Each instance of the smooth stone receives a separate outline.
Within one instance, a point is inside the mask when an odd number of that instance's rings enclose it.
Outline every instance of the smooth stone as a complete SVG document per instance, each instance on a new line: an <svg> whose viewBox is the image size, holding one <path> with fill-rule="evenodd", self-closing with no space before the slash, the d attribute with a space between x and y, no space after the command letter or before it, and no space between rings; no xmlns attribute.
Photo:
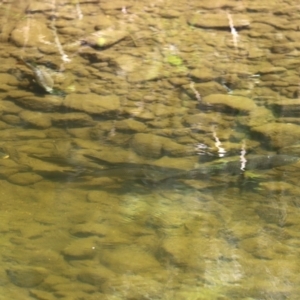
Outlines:
<svg viewBox="0 0 300 300"><path fill-rule="evenodd" d="M54 126L63 127L89 127L95 125L95 122L92 117L87 114L83 113L79 113L73 112L75 113L65 113L67 114L55 113L51 114L50 117Z"/></svg>
<svg viewBox="0 0 300 300"><path fill-rule="evenodd" d="M150 81L158 80L164 77L165 75L163 71L163 65L162 61L154 61L153 64L149 65L150 64L144 64L140 69L136 70L128 75L127 79L129 83L139 83L143 82Z"/></svg>
<svg viewBox="0 0 300 300"><path fill-rule="evenodd" d="M21 125L22 122L21 121L20 117L12 114L6 114L1 116L1 120L10 125L12 125L16 126Z"/></svg>
<svg viewBox="0 0 300 300"><path fill-rule="evenodd" d="M111 46L119 42L124 39L128 36L128 32L126 31L118 30L114 30L110 28L106 29L95 32L86 37L82 39L83 42L93 47L102 48L106 48Z"/></svg>
<svg viewBox="0 0 300 300"><path fill-rule="evenodd" d="M51 118L47 115L44 114L40 112L36 112L28 111L23 110L19 115L22 120L32 126L40 128L47 128L51 127L52 123L51 122Z"/></svg>
<svg viewBox="0 0 300 300"><path fill-rule="evenodd" d="M215 75L211 69L204 67L200 68L198 68L191 71L190 74L191 77L196 79L202 82L206 82L211 81L217 78L218 77L216 74Z"/></svg>
<svg viewBox="0 0 300 300"><path fill-rule="evenodd" d="M237 112L235 111L241 112L248 113L257 107L255 103L252 99L240 96L227 95L223 94L213 94L202 98L205 105L209 105L211 107L219 107L222 109L227 110L230 112Z"/></svg>
<svg viewBox="0 0 300 300"><path fill-rule="evenodd" d="M188 24L197 27L206 28L213 29L211 28L218 29L230 29L230 24L228 18L226 14L200 14L199 13L189 16L187 20ZM231 18L232 18L234 23L234 27L237 29L245 28L250 26L250 22L249 17L248 15L236 14L231 14Z"/></svg>
<svg viewBox="0 0 300 300"><path fill-rule="evenodd" d="M182 156L186 155L188 149L184 146L175 142L168 138L151 134L139 133L135 134L131 141L131 146L137 154L149 157L157 158L161 157L164 153L169 154L172 156Z"/></svg>
<svg viewBox="0 0 300 300"><path fill-rule="evenodd" d="M93 237L89 237L87 238L81 238L73 241L72 243L62 250L62 254L68 259L79 259L77 260L91 259L96 255L97 251L97 242L98 240Z"/></svg>
<svg viewBox="0 0 300 300"><path fill-rule="evenodd" d="M46 269L37 267L12 267L8 269L7 268L6 272L11 282L16 285L20 287L23 287L28 288L37 286L42 283L45 278L47 277L47 273L48 273Z"/></svg>
<svg viewBox="0 0 300 300"><path fill-rule="evenodd" d="M274 115L271 110L262 106L257 106L256 108L249 113L249 115L245 116L238 117L238 122L243 125L249 127L253 127L260 126L267 123L274 122L275 118Z"/></svg>
<svg viewBox="0 0 300 300"><path fill-rule="evenodd" d="M41 96L32 96L28 97L14 98L14 101L21 106L22 106L31 110L45 111L48 112L55 111L60 109L62 105L63 99L60 97L52 95L45 95Z"/></svg>
<svg viewBox="0 0 300 300"><path fill-rule="evenodd" d="M116 276L114 272L107 268L103 266L98 264L99 265L89 268L85 268L82 270L80 270L77 276L78 280L82 282L97 286L98 286L108 280L110 280Z"/></svg>
<svg viewBox="0 0 300 300"><path fill-rule="evenodd" d="M23 186L30 185L38 182L44 179L43 178L43 177L37 174L30 172L24 172L22 173L17 173L10 176L6 179L11 183Z"/></svg>
<svg viewBox="0 0 300 300"><path fill-rule="evenodd" d="M54 37L53 32L46 24L43 20L35 18L30 18L30 26L27 18L23 19L23 18L18 22L17 22L16 26L12 32L11 31L10 41L19 47L37 47L42 44L46 41L54 44ZM42 35L43 41L41 38Z"/></svg>
<svg viewBox="0 0 300 300"><path fill-rule="evenodd" d="M107 226L102 224L92 223L87 223L83 224L80 224L74 225L70 231L71 234L78 237L87 237L94 236L103 237L109 234L111 228Z"/></svg>
<svg viewBox="0 0 300 300"><path fill-rule="evenodd" d="M131 119L125 119L127 120L116 121L115 125L117 130L125 132L142 132L146 131L147 127L144 123Z"/></svg>
<svg viewBox="0 0 300 300"><path fill-rule="evenodd" d="M208 81L210 82L198 83L194 84L194 89L199 93L201 98L211 94L226 93L227 93L227 89L223 86L217 82L213 81ZM197 100L198 100L194 90L192 89L190 84L186 85L184 85L184 89L185 91L192 99Z"/></svg>
<svg viewBox="0 0 300 300"><path fill-rule="evenodd" d="M29 292L30 296L34 297L35 299L42 300L57 300L57 299L52 293L40 290L35 289L31 289Z"/></svg>
<svg viewBox="0 0 300 300"><path fill-rule="evenodd" d="M300 126L295 124L290 124L278 123L274 122L251 128L252 134L259 134L260 137L263 136L263 141L269 144L269 146L276 149L284 147L298 143L299 138L300 134Z"/></svg>
<svg viewBox="0 0 300 300"><path fill-rule="evenodd" d="M270 102L269 106L274 109L276 113L279 113L281 117L296 117L300 116L300 99L286 99L282 98L279 100Z"/></svg>
<svg viewBox="0 0 300 300"><path fill-rule="evenodd" d="M103 249L101 252L100 261L106 266L113 271L122 273L124 272L137 273L141 272L157 270L161 269L160 263L156 260L154 256L136 247L132 246L128 247L129 246L121 246L114 249L107 250Z"/></svg>
<svg viewBox="0 0 300 300"><path fill-rule="evenodd" d="M22 110L22 108L18 106L14 103L10 101L8 101L2 100L1 103L0 108L0 112L2 112L8 114L17 114L21 112Z"/></svg>
<svg viewBox="0 0 300 300"><path fill-rule="evenodd" d="M70 94L64 99L63 105L68 108L76 110L83 111L89 114L97 114L102 115L109 114L113 114L117 113L120 109L120 102L119 97L114 95L102 96L92 93L83 95L81 94Z"/></svg>

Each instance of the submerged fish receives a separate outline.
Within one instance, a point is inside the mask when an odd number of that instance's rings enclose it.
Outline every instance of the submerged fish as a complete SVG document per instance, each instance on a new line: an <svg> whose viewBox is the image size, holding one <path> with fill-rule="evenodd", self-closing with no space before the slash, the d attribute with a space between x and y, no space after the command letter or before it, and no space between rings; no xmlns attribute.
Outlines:
<svg viewBox="0 0 300 300"><path fill-rule="evenodd" d="M224 161L223 160L211 163L205 164L198 168L179 174L173 176L172 178L190 179L195 179L199 178L203 179L208 178L211 176L216 176L220 174L237 175L243 174L244 171L251 170L264 170L271 169L282 166L290 164L295 163L300 160L300 158L298 157L286 155L278 155L252 155L246 158L245 164L242 164L239 157L236 160Z"/></svg>
<svg viewBox="0 0 300 300"><path fill-rule="evenodd" d="M144 180L148 182L159 182L171 179L208 179L212 176L216 176L220 174L237 175L241 174L247 170L263 170L270 169L298 162L300 158L286 155L252 155L247 158L247 162L243 165L242 165L239 157L234 160L226 161L223 160L205 164L197 168L187 171L183 171L179 169L162 167L152 165L144 164L125 163L115 164L102 170L94 171L94 176L117 177L123 178L126 180ZM101 159L86 155L89 158L100 163L103 161Z"/></svg>
<svg viewBox="0 0 300 300"><path fill-rule="evenodd" d="M105 167L104 169L98 168L92 168L84 164L76 164L77 172L63 172L59 174L59 177L69 176L72 175L78 179L88 176L97 177L114 177L126 181L139 181L145 183L160 183L170 179L211 179L209 177L227 174L228 175L239 175L248 170L263 170L270 169L294 163L300 160L300 158L286 155L252 155L248 157L246 163L242 165L239 157L233 160L225 161L222 159L212 163L206 163L199 167L191 170L185 171L175 168L162 167L149 164L129 163L110 163L94 156L84 154L85 157ZM42 176L48 177L52 174L54 179L58 174L55 172L48 172L48 175L43 172ZM65 161L65 163L71 167L74 167L75 162ZM35 156L35 158L44 160L44 158ZM56 163L60 164L60 160Z"/></svg>
<svg viewBox="0 0 300 300"><path fill-rule="evenodd" d="M32 70L35 80L39 86L49 93L53 93L54 89L53 90L54 82L50 74L46 69L47 68L38 66L35 64L26 60L22 59L23 63L29 68Z"/></svg>

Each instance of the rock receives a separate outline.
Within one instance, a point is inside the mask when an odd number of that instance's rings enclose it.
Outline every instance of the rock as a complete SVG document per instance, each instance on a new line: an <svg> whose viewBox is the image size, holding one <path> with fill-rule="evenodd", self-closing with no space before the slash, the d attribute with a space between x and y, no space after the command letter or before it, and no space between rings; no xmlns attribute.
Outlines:
<svg viewBox="0 0 300 300"><path fill-rule="evenodd" d="M143 64L139 69L135 69L134 72L130 73L127 78L128 82L131 83L136 83L148 81L152 81L160 79L164 77L165 76L164 71L163 65L163 61L158 59L154 61L150 64Z"/></svg>
<svg viewBox="0 0 300 300"><path fill-rule="evenodd" d="M171 139L151 134L138 133L133 137L131 141L131 145L133 149L137 154L149 157L157 158L161 157L164 153L168 154L172 156L183 156L187 154L188 148L182 145L172 141Z"/></svg>
<svg viewBox="0 0 300 300"><path fill-rule="evenodd" d="M40 96L32 96L28 97L14 98L14 101L18 104L30 110L34 110L45 111L49 112L50 111L55 111L60 109L63 101L63 99L57 96L51 95L43 95L42 97Z"/></svg>
<svg viewBox="0 0 300 300"><path fill-rule="evenodd" d="M94 236L103 237L107 235L111 229L111 228L106 225L102 224L92 223L84 223L86 224L82 224L74 225L70 231L71 234L76 236L79 237L85 237Z"/></svg>
<svg viewBox="0 0 300 300"><path fill-rule="evenodd" d="M55 5L54 5L51 3L40 3L37 1L33 2L30 2L26 9L26 13L38 13L42 12L51 11L55 9Z"/></svg>
<svg viewBox="0 0 300 300"><path fill-rule="evenodd" d="M206 28L213 29L211 28L218 29L230 29L230 24L228 18L226 14L201 14L197 13L190 16L189 16L187 20L188 24L197 27ZM245 28L250 26L250 23L249 16L240 14L232 14L231 17L233 20L234 28L237 29Z"/></svg>
<svg viewBox="0 0 300 300"><path fill-rule="evenodd" d="M33 18L24 18L19 21L16 26L12 32L9 40L19 47L37 47L45 42L54 43L54 38L53 31L47 27L46 23L41 19ZM43 39L40 38L43 37Z"/></svg>
<svg viewBox="0 0 300 300"><path fill-rule="evenodd" d="M38 182L44 179L43 178L43 177L34 173L30 172L24 172L22 173L17 173L10 176L6 179L11 183L23 186L30 185Z"/></svg>
<svg viewBox="0 0 300 300"><path fill-rule="evenodd" d="M276 238L269 235L262 234L262 235L257 236L250 238L244 240L239 243L241 249L251 254L255 257L261 259L274 260L272 259L277 260L279 254L282 258L283 255L287 255L288 249L283 243L277 240L276 239Z"/></svg>
<svg viewBox="0 0 300 300"><path fill-rule="evenodd" d="M47 273L46 269L42 268L34 267L12 267L8 269L7 268L6 272L11 282L16 285L20 287L23 287L28 288L37 286L42 283L45 278L47 277Z"/></svg>
<svg viewBox="0 0 300 300"><path fill-rule="evenodd" d="M51 124L51 119L49 116L39 112L25 111L24 109L19 115L22 120L32 126L39 128L47 128L51 127L52 123Z"/></svg>
<svg viewBox="0 0 300 300"><path fill-rule="evenodd" d="M144 123L131 119L125 119L127 120L117 121L115 124L116 129L120 131L127 132L132 132L130 133L137 132L142 132L146 131L147 127Z"/></svg>
<svg viewBox="0 0 300 300"><path fill-rule="evenodd" d="M106 48L111 46L119 42L124 39L128 36L128 31L116 30L110 28L108 29L102 30L95 32L92 34L82 39L83 43L85 43L93 47L102 48Z"/></svg>
<svg viewBox="0 0 300 300"><path fill-rule="evenodd" d="M122 273L126 272L133 273L147 272L148 271L159 270L161 267L158 261L149 253L145 252L137 247L131 246L121 246L114 249L107 250L103 249L101 253L100 261L110 269L118 273Z"/></svg>
<svg viewBox="0 0 300 300"><path fill-rule="evenodd" d="M211 81L217 78L218 76L213 73L212 69L206 68L207 67L203 67L195 69L190 72L190 76L195 79L200 81L201 82L206 82Z"/></svg>
<svg viewBox="0 0 300 300"><path fill-rule="evenodd" d="M203 97L212 94L224 93L224 94L228 92L228 91L225 87L218 83L214 81L208 81L210 82L200 83L196 83L194 86L195 90L199 92L202 98ZM192 99L197 100L195 93L191 88L191 85L189 84L187 85L185 85L184 88L185 91Z"/></svg>
<svg viewBox="0 0 300 300"><path fill-rule="evenodd" d="M80 259L78 260L86 259L90 259L94 257L95 256L97 252L96 247L97 249L97 240L93 237L89 237L87 238L81 238L74 241L62 251L63 255L68 259Z"/></svg>
<svg viewBox="0 0 300 300"><path fill-rule="evenodd" d="M278 44L271 47L271 52L276 53L282 53L280 54L288 53L294 50L295 48L293 44L291 43L281 43L283 44Z"/></svg>
<svg viewBox="0 0 300 300"><path fill-rule="evenodd" d="M299 117L300 115L300 99L287 99L281 98L281 99L274 102L273 100L269 105L272 109L273 108L276 113L282 117Z"/></svg>
<svg viewBox="0 0 300 300"><path fill-rule="evenodd" d="M119 276L103 283L101 288L102 292L106 295L118 295L117 298L109 298L109 300L134 299L145 299L145 294L148 299L159 299L163 295L165 295L165 289L164 284L156 280L154 280L151 278L156 277L160 278L160 275L165 275L160 273L153 274L149 273L149 276L144 276L131 274L127 274L126 280ZM173 299L174 295L169 298ZM180 298L183 299L188 299L186 298Z"/></svg>
<svg viewBox="0 0 300 300"><path fill-rule="evenodd" d="M95 125L95 123L91 116L87 114L83 113L77 113L73 112L75 113L65 113L67 114L55 113L51 114L51 119L54 126L63 127L87 127Z"/></svg>
<svg viewBox="0 0 300 300"><path fill-rule="evenodd" d="M241 116L237 118L238 122L244 126L253 127L260 126L274 121L275 119L274 115L273 115L272 111L262 106L258 106L253 110L246 116Z"/></svg>
<svg viewBox="0 0 300 300"><path fill-rule="evenodd" d="M274 122L251 128L252 134L259 134L260 137L263 136L263 141L269 145L272 149L276 149L284 147L298 143L298 141L300 134L300 126L292 124L277 123Z"/></svg>
<svg viewBox="0 0 300 300"><path fill-rule="evenodd" d="M181 158L175 157L177 158L173 158L166 156L163 157L153 162L153 165L160 166L160 167L173 168L185 170L190 170L194 168L199 159L197 155L193 158Z"/></svg>
<svg viewBox="0 0 300 300"><path fill-rule="evenodd" d="M12 102L10 101L6 101L2 100L1 103L0 108L0 112L11 114L17 114L22 111L22 108L18 106Z"/></svg>
<svg viewBox="0 0 300 300"><path fill-rule="evenodd" d="M114 272L103 266L98 264L97 266L90 268L86 268L80 271L77 276L78 280L82 282L97 286L98 287L103 283L108 280L110 280L116 276Z"/></svg>
<svg viewBox="0 0 300 300"><path fill-rule="evenodd" d="M1 84L3 84L11 86L17 86L18 84L18 80L15 78L16 77L10 74L0 73L0 80Z"/></svg>
<svg viewBox="0 0 300 300"><path fill-rule="evenodd" d="M83 111L89 114L96 114L100 115L113 114L117 113L120 109L120 102L119 97L114 95L102 96L92 93L83 95L81 94L70 94L64 99L63 105L68 108L76 110Z"/></svg>
<svg viewBox="0 0 300 300"><path fill-rule="evenodd" d="M257 107L255 103L252 99L240 96L227 95L223 94L213 94L202 98L204 99L203 100L200 104L208 105L210 107L214 106L213 107L222 111L226 111L230 113L248 113Z"/></svg>
<svg viewBox="0 0 300 300"><path fill-rule="evenodd" d="M31 289L29 293L30 295L31 296L35 298L35 299L44 300L56 300L57 298L51 293L44 291L35 289Z"/></svg>
<svg viewBox="0 0 300 300"><path fill-rule="evenodd" d="M12 114L6 114L1 116L2 121L3 121L8 124L16 126L21 125L21 121L20 117Z"/></svg>

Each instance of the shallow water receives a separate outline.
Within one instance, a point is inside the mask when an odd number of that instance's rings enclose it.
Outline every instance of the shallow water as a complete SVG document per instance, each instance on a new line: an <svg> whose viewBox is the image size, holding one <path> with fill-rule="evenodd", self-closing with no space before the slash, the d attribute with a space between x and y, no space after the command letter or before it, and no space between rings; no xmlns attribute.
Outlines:
<svg viewBox="0 0 300 300"><path fill-rule="evenodd" d="M300 262L298 181L300 164L295 158L300 157L299 137L299 8L296 1L176 1L84 1L55 0L47 1L8 1L0 3L1 32L0 105L0 184L1 202L0 299L136 299L198 299L298 299Z"/></svg>

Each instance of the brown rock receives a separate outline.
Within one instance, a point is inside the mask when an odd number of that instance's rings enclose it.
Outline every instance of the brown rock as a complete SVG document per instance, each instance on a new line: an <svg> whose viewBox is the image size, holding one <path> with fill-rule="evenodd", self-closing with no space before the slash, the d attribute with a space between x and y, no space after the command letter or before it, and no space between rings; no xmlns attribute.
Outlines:
<svg viewBox="0 0 300 300"><path fill-rule="evenodd" d="M256 133L264 137L264 141L268 143L273 149L280 148L291 145L297 143L300 135L300 126L294 124L274 123L270 123L255 127L251 129L253 133Z"/></svg>
<svg viewBox="0 0 300 300"><path fill-rule="evenodd" d="M13 267L8 269L7 268L6 272L8 276L12 283L18 286L27 288L30 287L34 287L38 285L43 282L47 275L47 271L43 268L33 267Z"/></svg>
<svg viewBox="0 0 300 300"><path fill-rule="evenodd" d="M87 114L83 113L77 113L73 112L75 113L68 113L64 114L58 113L54 113L50 116L54 126L63 127L80 127L93 126L95 123L92 118L92 117Z"/></svg>
<svg viewBox="0 0 300 300"><path fill-rule="evenodd" d="M94 237L90 237L86 238L81 238L77 240L74 241L62 251L63 255L69 259L90 259L94 257L96 255L97 241Z"/></svg>
<svg viewBox="0 0 300 300"><path fill-rule="evenodd" d="M240 96L227 95L223 94L213 94L203 98L203 104L206 105L212 106L216 108L220 108L222 110L226 110L230 112L239 112L248 113L257 107L255 103L252 99Z"/></svg>
<svg viewBox="0 0 300 300"><path fill-rule="evenodd" d="M151 134L138 133L132 138L131 145L133 149L137 154L149 157L157 158L161 157L164 153L168 154L172 156L182 156L186 155L189 150L188 148L182 145L172 141L171 139L164 137Z"/></svg>
<svg viewBox="0 0 300 300"><path fill-rule="evenodd" d="M52 123L51 122L51 118L43 113L37 112L25 111L24 109L19 115L22 120L31 125L35 127L42 128L47 128L51 127Z"/></svg>
<svg viewBox="0 0 300 300"><path fill-rule="evenodd" d="M68 108L76 110L83 111L89 114L108 114L117 113L120 109L120 102L119 97L114 95L102 96L96 94L90 93L85 95L79 94L70 94L64 99L63 105Z"/></svg>
<svg viewBox="0 0 300 300"><path fill-rule="evenodd" d="M117 130L127 132L144 132L147 128L147 127L144 123L131 119L125 119L127 120L117 121L115 124Z"/></svg>
<svg viewBox="0 0 300 300"><path fill-rule="evenodd" d="M41 19L26 18L22 18L17 24L11 34L10 40L16 45L20 47L37 47L42 44L46 42L54 43L54 36L52 30L48 28L45 22ZM40 38L43 37L43 39Z"/></svg>
<svg viewBox="0 0 300 300"><path fill-rule="evenodd" d="M24 107L29 109L29 110L50 111L55 111L59 109L61 107L63 100L62 98L52 95L44 95L43 97L35 96L16 98L15 97L14 101Z"/></svg>
<svg viewBox="0 0 300 300"><path fill-rule="evenodd" d="M228 18L226 14L201 14L197 13L188 17L188 21L187 19L188 24L196 27L207 28L212 29L210 28L221 29L230 29L230 26ZM250 26L250 23L249 16L240 14L232 14L231 17L233 19L234 27L237 29L248 27Z"/></svg>
<svg viewBox="0 0 300 300"><path fill-rule="evenodd" d="M17 173L10 176L9 176L7 180L12 183L15 184L23 186L30 185L40 181L44 178L43 177L34 173L30 172L25 172L21 173Z"/></svg>

